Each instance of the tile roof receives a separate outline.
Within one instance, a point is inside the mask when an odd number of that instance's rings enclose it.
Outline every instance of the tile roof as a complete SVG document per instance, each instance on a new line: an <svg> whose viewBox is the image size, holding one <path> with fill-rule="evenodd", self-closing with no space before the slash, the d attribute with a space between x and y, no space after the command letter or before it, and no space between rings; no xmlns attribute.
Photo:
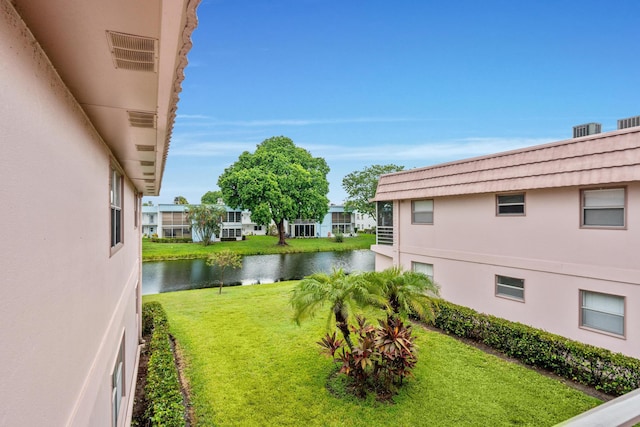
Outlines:
<svg viewBox="0 0 640 427"><path fill-rule="evenodd" d="M379 179L375 201L408 199L494 192L506 192L545 188L607 184L640 181L640 127L635 127L516 150L383 175Z"/></svg>

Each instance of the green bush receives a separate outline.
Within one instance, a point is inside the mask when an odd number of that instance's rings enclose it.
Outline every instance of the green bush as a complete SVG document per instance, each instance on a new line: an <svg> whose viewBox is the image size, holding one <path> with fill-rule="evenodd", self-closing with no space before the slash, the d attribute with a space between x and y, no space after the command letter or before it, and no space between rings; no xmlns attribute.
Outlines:
<svg viewBox="0 0 640 427"><path fill-rule="evenodd" d="M149 403L147 408L146 417L152 426L174 427L185 426L185 408L176 365L171 347L167 317L161 305L157 302L144 303L142 308L143 331L151 331L152 335L150 343L150 358L148 363L147 382L145 388L146 397Z"/></svg>
<svg viewBox="0 0 640 427"><path fill-rule="evenodd" d="M192 238L165 238L153 237L149 240L152 242L159 243L193 243L193 242Z"/></svg>
<svg viewBox="0 0 640 427"><path fill-rule="evenodd" d="M344 235L341 233L336 233L333 239L335 243L343 243L344 241Z"/></svg>
<svg viewBox="0 0 640 427"><path fill-rule="evenodd" d="M621 395L640 387L640 360L604 349L581 343L522 324L480 313L439 299L436 303L436 316L433 325L447 333L481 342L509 356L520 360L526 364L544 369L566 378L595 388L611 395Z"/></svg>

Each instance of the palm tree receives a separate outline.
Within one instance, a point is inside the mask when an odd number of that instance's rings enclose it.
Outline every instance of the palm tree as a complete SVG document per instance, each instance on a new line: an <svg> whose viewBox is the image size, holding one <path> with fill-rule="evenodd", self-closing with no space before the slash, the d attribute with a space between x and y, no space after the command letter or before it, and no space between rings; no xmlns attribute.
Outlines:
<svg viewBox="0 0 640 427"><path fill-rule="evenodd" d="M405 318L410 314L416 316L422 320L433 320L434 316L432 297L439 297L439 286L436 284L425 274L412 271L403 271L402 267L395 266L380 272L372 272L365 275L366 280L375 288L379 288L382 295L386 298L388 311L394 316Z"/></svg>
<svg viewBox="0 0 640 427"><path fill-rule="evenodd" d="M320 310L328 304L330 309L328 322L335 318L336 326L341 332L348 346L352 348L349 327L349 316L355 306L359 307L384 304L384 298L371 290L369 283L362 274L346 274L343 269L334 269L331 274L321 273L316 273L305 278L294 288L290 301L294 311L294 319L298 325L303 319L311 318Z"/></svg>

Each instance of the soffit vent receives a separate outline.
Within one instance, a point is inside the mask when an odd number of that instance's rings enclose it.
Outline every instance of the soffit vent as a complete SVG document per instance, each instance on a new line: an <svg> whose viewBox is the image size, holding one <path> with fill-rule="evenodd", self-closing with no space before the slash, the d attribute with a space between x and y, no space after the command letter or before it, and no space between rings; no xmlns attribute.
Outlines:
<svg viewBox="0 0 640 427"><path fill-rule="evenodd" d="M107 36L115 67L121 69L138 71L157 72L158 58L158 44L156 39L115 32L107 31Z"/></svg>
<svg viewBox="0 0 640 427"><path fill-rule="evenodd" d="M156 116L154 113L137 111L127 111L130 124L132 127L151 128L156 128Z"/></svg>
<svg viewBox="0 0 640 427"><path fill-rule="evenodd" d="M144 152L151 152L155 151L155 146L153 145L142 145L136 144L136 147L137 151Z"/></svg>
<svg viewBox="0 0 640 427"><path fill-rule="evenodd" d="M153 179L145 179L144 181L147 183L155 183L155 180Z"/></svg>
<svg viewBox="0 0 640 427"><path fill-rule="evenodd" d="M155 174L155 172L143 172L143 176L154 176Z"/></svg>
<svg viewBox="0 0 640 427"><path fill-rule="evenodd" d="M141 166L154 166L155 162L153 161L140 161Z"/></svg>

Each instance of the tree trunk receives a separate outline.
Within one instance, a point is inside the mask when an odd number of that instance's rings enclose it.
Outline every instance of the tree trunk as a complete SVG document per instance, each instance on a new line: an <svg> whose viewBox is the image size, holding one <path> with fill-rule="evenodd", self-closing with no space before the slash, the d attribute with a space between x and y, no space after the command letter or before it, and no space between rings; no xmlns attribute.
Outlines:
<svg viewBox="0 0 640 427"><path fill-rule="evenodd" d="M334 314L336 322L336 326L341 332L350 350L352 350L353 346L352 342L350 338L350 332L347 319L344 317L339 309L337 311L334 307Z"/></svg>
<svg viewBox="0 0 640 427"><path fill-rule="evenodd" d="M219 289L219 294L221 294L223 285L224 269L225 268L222 268L221 273L221 277Z"/></svg>
<svg viewBox="0 0 640 427"><path fill-rule="evenodd" d="M278 245L282 246L287 245L286 241L285 240L285 232L284 221L282 218L278 223L277 225L279 237Z"/></svg>

